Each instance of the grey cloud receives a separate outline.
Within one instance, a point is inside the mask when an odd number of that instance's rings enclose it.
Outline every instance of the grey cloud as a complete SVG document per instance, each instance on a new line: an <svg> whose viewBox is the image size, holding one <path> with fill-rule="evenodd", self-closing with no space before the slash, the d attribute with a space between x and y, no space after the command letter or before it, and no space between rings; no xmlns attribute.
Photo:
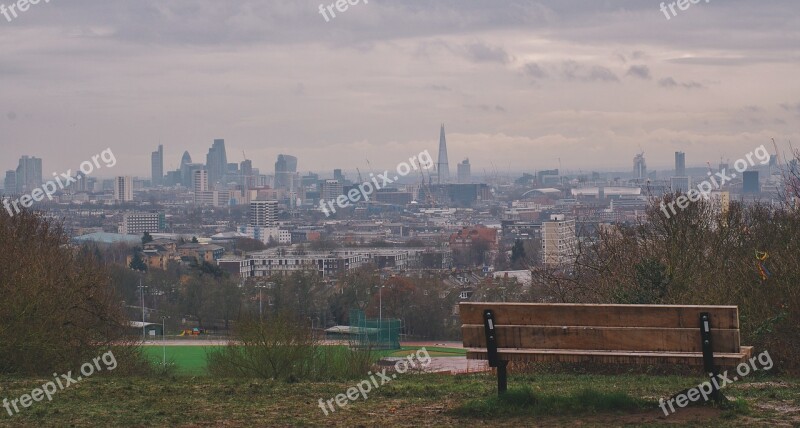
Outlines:
<svg viewBox="0 0 800 428"><path fill-rule="evenodd" d="M465 46L465 52L467 57L474 62L496 62L501 64L505 64L511 61L511 57L502 47L492 46L482 43L474 43L469 45Z"/></svg>
<svg viewBox="0 0 800 428"><path fill-rule="evenodd" d="M663 87L674 87L678 86L678 83L671 77L666 77L668 78L663 78L659 80L659 85Z"/></svg>
<svg viewBox="0 0 800 428"><path fill-rule="evenodd" d="M588 65L580 64L575 61L570 60L562 63L559 71L562 77L568 80L587 81L585 82L594 81L615 82L620 80L610 69L605 67L596 65Z"/></svg>
<svg viewBox="0 0 800 428"><path fill-rule="evenodd" d="M659 80L658 82L659 86L666 88L670 88L681 87L688 89L697 89L706 88L703 84L694 81L684 82L680 83L671 77L667 77Z"/></svg>
<svg viewBox="0 0 800 428"><path fill-rule="evenodd" d="M526 63L523 68L523 72L527 75L538 79L542 79L548 77L548 75L538 64L534 63Z"/></svg>
<svg viewBox="0 0 800 428"><path fill-rule="evenodd" d="M648 67L643 65L635 65L630 67L626 75L631 76L642 79L647 80L651 79L650 71Z"/></svg>

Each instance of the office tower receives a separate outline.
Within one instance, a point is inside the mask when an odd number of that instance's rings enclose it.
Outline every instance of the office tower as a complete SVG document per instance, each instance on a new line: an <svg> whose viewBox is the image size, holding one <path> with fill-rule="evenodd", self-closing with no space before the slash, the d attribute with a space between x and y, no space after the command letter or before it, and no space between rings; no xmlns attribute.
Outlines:
<svg viewBox="0 0 800 428"><path fill-rule="evenodd" d="M575 220L566 220L563 214L551 215L550 220L542 223L541 231L542 235L542 253L544 265L555 266L568 263L574 255L577 244L576 229L576 224Z"/></svg>
<svg viewBox="0 0 800 428"><path fill-rule="evenodd" d="M468 158L463 161L457 165L458 183L465 184L471 182L471 167Z"/></svg>
<svg viewBox="0 0 800 428"><path fill-rule="evenodd" d="M245 160L240 163L240 171L241 175L246 177L249 176L253 175L252 161L250 160Z"/></svg>
<svg viewBox="0 0 800 428"><path fill-rule="evenodd" d="M686 177L685 160L685 152L675 152L675 177Z"/></svg>
<svg viewBox="0 0 800 428"><path fill-rule="evenodd" d="M212 146L209 151L206 158L206 169L208 172L208 182L211 187L223 181L227 172L227 159L224 139L215 139Z"/></svg>
<svg viewBox="0 0 800 428"><path fill-rule="evenodd" d="M321 183L320 183L318 174L313 173L309 172L308 174L301 177L301 185L305 188L313 187L319 190L321 187Z"/></svg>
<svg viewBox="0 0 800 428"><path fill-rule="evenodd" d="M30 193L33 189L42 186L42 159L40 158L26 156L22 156L19 161L15 176L17 193Z"/></svg>
<svg viewBox="0 0 800 428"><path fill-rule="evenodd" d="M328 201L335 200L339 196L343 194L343 187L342 183L337 180L325 180L322 184L320 195L321 199Z"/></svg>
<svg viewBox="0 0 800 428"><path fill-rule="evenodd" d="M191 188L193 179L191 167L192 163L191 157L188 151L185 151L183 155L181 160L180 171L181 180L180 182L184 187Z"/></svg>
<svg viewBox="0 0 800 428"><path fill-rule="evenodd" d="M647 178L647 169L645 160L643 152L636 155L633 160L633 172L635 178Z"/></svg>
<svg viewBox="0 0 800 428"><path fill-rule="evenodd" d="M450 178L449 165L448 159L444 125L442 123L440 131L440 137L438 158L437 165L437 175L439 184L443 184L448 182Z"/></svg>
<svg viewBox="0 0 800 428"><path fill-rule="evenodd" d="M263 201L251 201L250 206L249 226L254 227L272 227L276 224L277 218L277 213L278 201L274 200L269 200Z"/></svg>
<svg viewBox="0 0 800 428"><path fill-rule="evenodd" d="M340 183L344 183L345 178L343 174L341 169L334 169L333 175L333 179L339 181Z"/></svg>
<svg viewBox="0 0 800 428"><path fill-rule="evenodd" d="M758 171L743 171L743 185L742 194L755 194L760 193L759 175Z"/></svg>
<svg viewBox="0 0 800 428"><path fill-rule="evenodd" d="M133 181L131 176L119 176L114 179L114 199L121 202L128 202L133 201Z"/></svg>
<svg viewBox="0 0 800 428"><path fill-rule="evenodd" d="M159 145L157 151L151 152L151 187L163 185L164 168L163 145Z"/></svg>
<svg viewBox="0 0 800 428"><path fill-rule="evenodd" d="M16 170L8 170L5 175L4 188L4 193L7 195L17 194L16 174Z"/></svg>
<svg viewBox="0 0 800 428"><path fill-rule="evenodd" d="M195 193L200 192L209 191L209 179L208 172L202 169L198 169L193 171L193 177L192 184L193 182L192 188Z"/></svg>
<svg viewBox="0 0 800 428"><path fill-rule="evenodd" d="M297 169L297 158L293 156L280 154L275 164L275 188L278 189L292 190L295 186L294 180Z"/></svg>
<svg viewBox="0 0 800 428"><path fill-rule="evenodd" d="M78 171L76 175L76 182L72 184L68 190L72 189L74 193L83 192L88 192L88 183L87 176L82 171Z"/></svg>

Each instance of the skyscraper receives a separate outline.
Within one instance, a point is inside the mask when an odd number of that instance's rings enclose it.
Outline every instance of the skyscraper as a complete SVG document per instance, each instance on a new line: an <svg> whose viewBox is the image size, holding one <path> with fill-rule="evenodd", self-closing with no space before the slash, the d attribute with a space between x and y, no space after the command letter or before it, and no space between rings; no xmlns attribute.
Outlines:
<svg viewBox="0 0 800 428"><path fill-rule="evenodd" d="M759 171L743 171L743 186L742 193L749 194L755 194L760 193L759 175Z"/></svg>
<svg viewBox="0 0 800 428"><path fill-rule="evenodd" d="M242 176L248 176L253 175L252 161L246 159L240 163L240 169L239 169Z"/></svg>
<svg viewBox="0 0 800 428"><path fill-rule="evenodd" d="M636 155L633 160L633 172L635 178L647 178L647 171L646 164L643 152Z"/></svg>
<svg viewBox="0 0 800 428"><path fill-rule="evenodd" d="M26 156L22 156L19 161L15 176L16 178L16 187L17 193L28 193L42 184L42 159L40 158Z"/></svg>
<svg viewBox="0 0 800 428"><path fill-rule="evenodd" d="M5 195L12 195L17 193L16 174L16 170L9 170L5 172L4 190Z"/></svg>
<svg viewBox="0 0 800 428"><path fill-rule="evenodd" d="M133 201L133 184L131 176L119 176L114 179L114 199L121 202L128 202Z"/></svg>
<svg viewBox="0 0 800 428"><path fill-rule="evenodd" d="M685 152L675 152L675 177L686 177L685 160Z"/></svg>
<svg viewBox="0 0 800 428"><path fill-rule="evenodd" d="M297 169L297 158L289 155L280 154L275 164L275 189L281 189L292 190L295 186L294 180Z"/></svg>
<svg viewBox="0 0 800 428"><path fill-rule="evenodd" d="M437 173L438 181L440 184L448 182L450 178L449 165L448 159L444 125L442 124L441 126L438 158L437 167Z"/></svg>
<svg viewBox="0 0 800 428"><path fill-rule="evenodd" d="M153 187L158 186L163 184L164 168L163 145L159 145L157 151L151 152L151 184Z"/></svg>
<svg viewBox="0 0 800 428"><path fill-rule="evenodd" d="M209 185L213 187L214 185L223 181L227 171L227 159L224 139L215 139L212 146L209 151L206 158L206 168L208 172L208 177Z"/></svg>
<svg viewBox="0 0 800 428"><path fill-rule="evenodd" d="M188 151L185 151L181 159L180 170L180 184L188 188L191 188L193 179L191 167L192 161L191 157Z"/></svg>
<svg viewBox="0 0 800 428"><path fill-rule="evenodd" d="M88 184L87 175L81 171L78 171L75 177L77 181L65 190L69 193L85 192L88 191Z"/></svg>
<svg viewBox="0 0 800 428"><path fill-rule="evenodd" d="M463 161L457 165L458 183L465 184L471 182L471 167L468 158Z"/></svg>

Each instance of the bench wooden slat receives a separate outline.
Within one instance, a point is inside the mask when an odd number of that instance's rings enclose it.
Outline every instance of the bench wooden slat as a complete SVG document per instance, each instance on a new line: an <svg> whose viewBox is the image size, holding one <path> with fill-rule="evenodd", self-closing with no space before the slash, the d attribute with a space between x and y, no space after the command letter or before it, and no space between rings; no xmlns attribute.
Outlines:
<svg viewBox="0 0 800 428"><path fill-rule="evenodd" d="M648 351L660 352L702 352L700 328L598 327L519 325L496 325L497 347L502 348L567 349L578 350ZM740 340L739 329L712 329L712 345L715 353L737 353L740 349ZM486 348L484 324L464 324L462 330L464 348Z"/></svg>
<svg viewBox="0 0 800 428"><path fill-rule="evenodd" d="M507 361L538 362L596 363L611 364L675 364L695 366L703 366L703 355L697 353L659 352L628 352L546 349L517 349L499 348L498 353L499 359ZM714 353L714 364L723 367L734 367L752 356L752 347L742 346L739 353ZM467 359L478 360L484 360L488 358L486 349L467 348Z"/></svg>
<svg viewBox="0 0 800 428"><path fill-rule="evenodd" d="M606 327L626 327L683 328L698 328L699 313L704 312L710 313L712 327L719 329L739 329L738 310L736 306L655 305L619 305L573 304L511 303L496 303L466 302L459 305L460 317L463 324L483 324L483 310L493 309L497 325L583 326Z"/></svg>

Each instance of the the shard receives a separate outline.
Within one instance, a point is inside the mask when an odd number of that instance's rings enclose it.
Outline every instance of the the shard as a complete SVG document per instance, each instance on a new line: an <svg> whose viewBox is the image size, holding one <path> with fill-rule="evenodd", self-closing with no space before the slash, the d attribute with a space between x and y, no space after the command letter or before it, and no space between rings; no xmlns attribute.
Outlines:
<svg viewBox="0 0 800 428"><path fill-rule="evenodd" d="M449 182L450 177L449 164L448 159L444 125L442 124L440 132L439 153L438 152L437 171L438 183L443 184Z"/></svg>

